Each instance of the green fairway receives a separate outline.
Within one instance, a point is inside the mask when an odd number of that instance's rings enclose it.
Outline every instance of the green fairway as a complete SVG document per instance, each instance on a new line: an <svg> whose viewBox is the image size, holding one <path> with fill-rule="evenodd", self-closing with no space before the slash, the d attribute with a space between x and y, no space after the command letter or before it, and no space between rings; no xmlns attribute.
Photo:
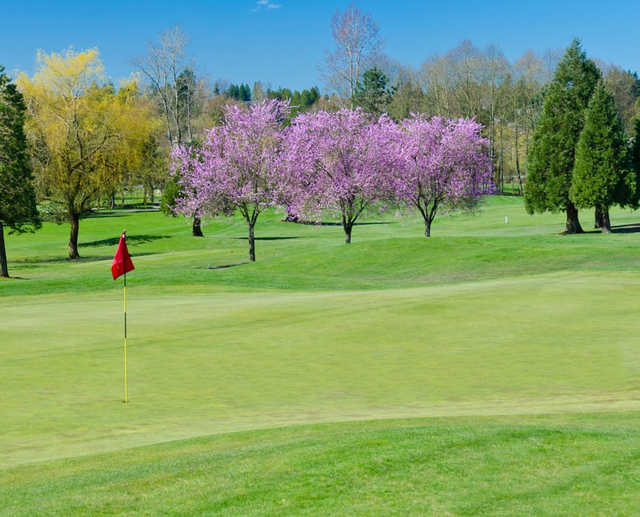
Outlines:
<svg viewBox="0 0 640 517"><path fill-rule="evenodd" d="M640 504L640 465L638 461L640 412L596 415L397 420L309 426L199 438L107 454L14 468L0 472L0 515L100 515L104 514L187 515L547 515L632 515Z"/></svg>
<svg viewBox="0 0 640 517"><path fill-rule="evenodd" d="M561 236L563 215L527 216L518 197L493 197L476 214L441 217L428 240L415 213L372 216L354 229L352 245L344 245L341 226L285 224L277 212L263 215L257 225L257 264L247 264L246 227L240 219L209 221L203 239L191 238L189 222L152 212L113 212L81 221L79 262L64 261L68 227L46 224L38 234L7 237L11 280L0 281L1 349L0 509L9 514L117 513L130 511L245 514L310 513L366 513L542 514L575 513L575 504L592 504L595 513L623 513L638 505L638 471L632 452L640 445L638 429L640 405L640 252L639 212L611 211L616 233ZM111 279L109 269L119 234L126 227L136 270L128 276L130 405L122 405L122 283ZM374 419L378 421L256 431L274 427ZM583 213L585 228L594 215Z"/></svg>

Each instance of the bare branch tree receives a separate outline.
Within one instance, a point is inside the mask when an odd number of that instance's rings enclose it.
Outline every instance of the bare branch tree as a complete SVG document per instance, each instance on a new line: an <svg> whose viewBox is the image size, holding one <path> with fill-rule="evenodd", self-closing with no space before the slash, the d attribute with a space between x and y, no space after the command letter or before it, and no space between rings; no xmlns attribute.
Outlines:
<svg viewBox="0 0 640 517"><path fill-rule="evenodd" d="M344 12L336 11L331 20L331 26L332 34L336 47L333 53L327 53L324 71L328 85L340 95L351 99L362 73L374 65L382 47L378 26L369 14L361 12L355 5L351 3Z"/></svg>
<svg viewBox="0 0 640 517"><path fill-rule="evenodd" d="M178 25L160 34L158 43L147 43L147 54L134 60L134 64L149 83L153 95L157 99L164 116L166 125L166 135L170 145L182 143L182 129L179 118L180 111L177 81L179 74L188 66L185 61L185 49L187 41L187 37Z"/></svg>
<svg viewBox="0 0 640 517"><path fill-rule="evenodd" d="M195 88L197 84L192 66L187 62L185 51L187 43L187 38L180 26L175 26L160 34L157 43L148 43L147 54L135 60L134 64L147 80L151 88L151 93L157 100L165 119L166 135L169 146L182 144L185 132L189 140L193 138L192 131L191 118L193 114ZM194 216L192 231L194 236L203 236L200 218Z"/></svg>

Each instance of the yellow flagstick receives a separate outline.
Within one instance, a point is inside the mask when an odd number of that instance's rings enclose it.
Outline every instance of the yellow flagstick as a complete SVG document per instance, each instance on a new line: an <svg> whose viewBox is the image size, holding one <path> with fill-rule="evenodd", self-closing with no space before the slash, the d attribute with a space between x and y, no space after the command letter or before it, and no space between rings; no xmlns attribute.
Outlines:
<svg viewBox="0 0 640 517"><path fill-rule="evenodd" d="M126 301L126 271L124 274L123 296L124 310L124 403L128 403L128 391L127 368L127 324Z"/></svg>

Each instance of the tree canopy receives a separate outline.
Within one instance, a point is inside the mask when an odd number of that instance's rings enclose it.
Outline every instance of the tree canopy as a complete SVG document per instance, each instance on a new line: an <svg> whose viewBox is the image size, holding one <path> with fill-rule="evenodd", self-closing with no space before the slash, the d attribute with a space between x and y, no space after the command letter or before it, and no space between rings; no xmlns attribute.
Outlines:
<svg viewBox="0 0 640 517"><path fill-rule="evenodd" d="M79 219L87 214L101 194L110 193L120 182L124 173L136 167L142 158L145 143L158 126L147 105L141 101L136 81L126 82L119 91L104 81L103 67L96 49L81 52L67 51L61 54L38 54L38 70L31 78L22 72L18 79L18 85L26 100L28 109L27 132L33 151L38 189L41 196L61 206L70 224L69 258L79 258L78 241Z"/></svg>
<svg viewBox="0 0 640 517"><path fill-rule="evenodd" d="M570 196L575 205L580 208L595 207L601 215L600 227L603 232L609 232L611 228L608 213L609 207L615 203L625 204L631 201L635 186L635 180L627 158L627 147L622 120L616 109L613 95L609 93L602 82L597 85L586 111L585 124L580 136L577 147Z"/></svg>
<svg viewBox="0 0 640 517"><path fill-rule="evenodd" d="M529 213L560 210L566 211L566 233L582 233L577 210L569 196L575 162L575 153L580 134L584 126L585 114L589 101L600 78L601 74L594 62L588 59L579 42L574 40L559 63L553 79L546 90L542 112L538 121L529 155L529 173L524 193L526 207Z"/></svg>
<svg viewBox="0 0 640 517"><path fill-rule="evenodd" d="M20 232L38 228L40 224L36 203L35 193L32 182L32 171L24 127L26 108L22 95L4 72L4 68L0 65L0 276L9 277L4 240L4 225L12 231Z"/></svg>

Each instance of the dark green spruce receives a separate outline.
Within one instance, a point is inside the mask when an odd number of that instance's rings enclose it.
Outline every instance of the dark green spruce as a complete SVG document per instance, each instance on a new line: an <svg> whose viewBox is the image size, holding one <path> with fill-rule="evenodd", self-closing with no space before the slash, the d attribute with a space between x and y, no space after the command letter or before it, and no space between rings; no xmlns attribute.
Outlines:
<svg viewBox="0 0 640 517"><path fill-rule="evenodd" d="M634 123L634 130L629 153L630 162L632 169L635 173L637 182L640 182L640 111ZM640 198L640 185L637 185L635 195L636 199Z"/></svg>
<svg viewBox="0 0 640 517"><path fill-rule="evenodd" d="M353 104L360 107L365 111L377 116L387 111L394 94L394 88L389 87L387 76L380 70L374 67L368 70L363 74L362 81L357 83L353 98Z"/></svg>
<svg viewBox="0 0 640 517"><path fill-rule="evenodd" d="M632 203L635 186L635 176L629 166L623 123L616 109L613 95L605 89L604 83L599 82L594 92L587 108L584 127L580 135L576 151L575 164L570 192L570 198L578 208L594 207L599 217L598 225L603 233L611 232L609 207L615 204L626 205Z"/></svg>
<svg viewBox="0 0 640 517"><path fill-rule="evenodd" d="M22 95L4 72L4 67L0 66L0 276L5 277L9 276L4 237L4 226L8 227L11 232L21 232L33 230L41 226L37 211L35 194L32 182L32 175L24 127L26 109Z"/></svg>
<svg viewBox="0 0 640 517"><path fill-rule="evenodd" d="M594 90L601 76L600 72L594 62L587 58L578 40L573 40L559 64L553 79L546 91L542 111L535 132L528 158L528 176L524 191L526 209L530 213L561 210L566 212L566 233L579 233L583 231L578 218L578 210L570 198L569 194L575 162L575 153L579 137L584 125L585 113Z"/></svg>

